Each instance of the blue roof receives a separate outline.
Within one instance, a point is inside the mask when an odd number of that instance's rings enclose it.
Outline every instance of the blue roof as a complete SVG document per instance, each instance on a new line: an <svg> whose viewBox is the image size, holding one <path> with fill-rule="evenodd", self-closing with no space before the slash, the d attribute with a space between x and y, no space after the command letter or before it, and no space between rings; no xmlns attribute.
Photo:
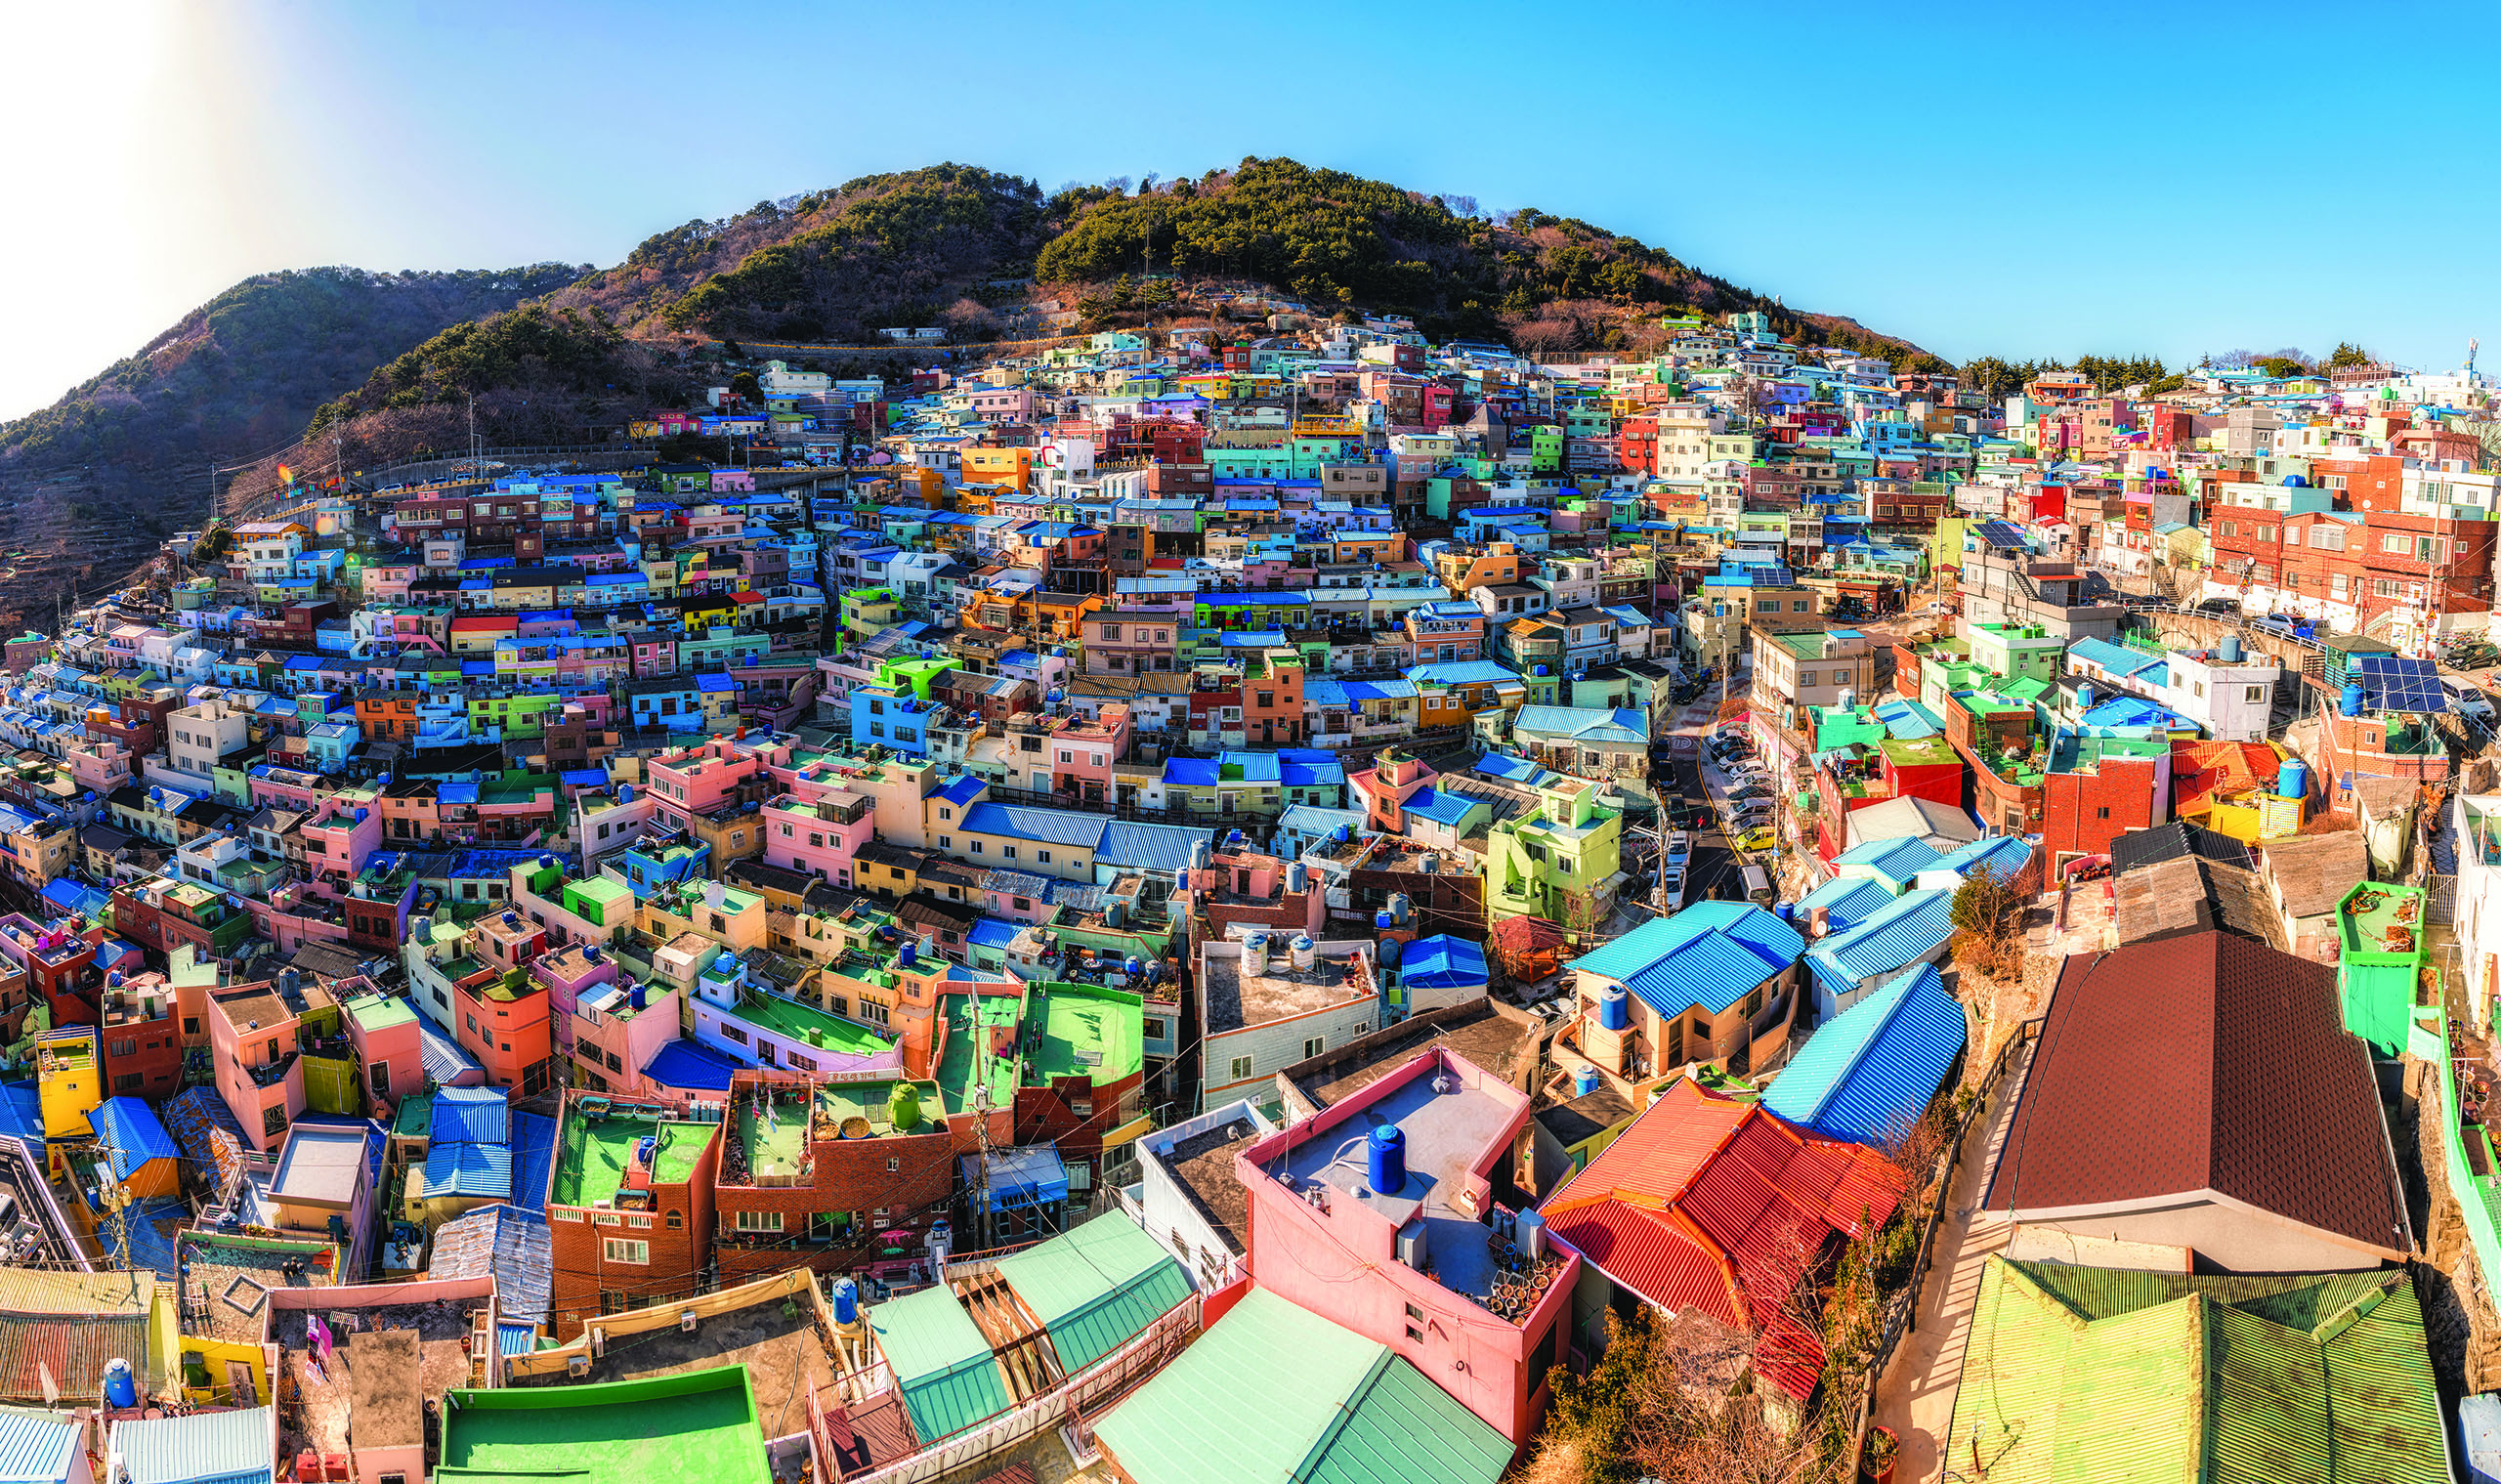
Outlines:
<svg viewBox="0 0 2501 1484"><path fill-rule="evenodd" d="M1328 759L1308 761L1296 758L1281 759L1279 766L1280 782L1288 787L1342 785L1346 780L1342 763L1333 757Z"/></svg>
<svg viewBox="0 0 2501 1484"><path fill-rule="evenodd" d="M126 1181L145 1166L160 1159L181 1159L181 1150L151 1108L140 1098L124 1096L107 1099L91 1113L90 1122L106 1154L108 1166L116 1182Z"/></svg>
<svg viewBox="0 0 2501 1484"><path fill-rule="evenodd" d="M1804 919L1814 909L1826 910L1826 933L1840 932L1863 920L1872 912L1894 900L1893 893L1878 881L1864 876L1836 876L1824 882L1795 904L1793 920Z"/></svg>
<svg viewBox="0 0 2501 1484"><path fill-rule="evenodd" d="M1239 770L1239 782L1253 784L1281 782L1282 776L1282 756L1277 753L1238 751L1226 751L1219 754L1217 762L1220 769L1229 768Z"/></svg>
<svg viewBox="0 0 2501 1484"><path fill-rule="evenodd" d="M967 832L1006 836L1034 842L1092 848L1101 842L1107 822L1102 816L984 801L966 812L962 827Z"/></svg>
<svg viewBox="0 0 2501 1484"><path fill-rule="evenodd" d="M984 917L975 923L966 935L966 941L975 946L1004 950L1012 943L1019 929L1016 924L993 917Z"/></svg>
<svg viewBox="0 0 2501 1484"><path fill-rule="evenodd" d="M1907 700L1898 700L1878 704L1874 709L1875 717L1886 725L1891 739L1907 741L1941 735L1943 728L1942 720L1931 710L1921 702Z"/></svg>
<svg viewBox="0 0 2501 1484"><path fill-rule="evenodd" d="M124 1417L111 1422L108 1449L121 1458L128 1484L242 1484L246 1481L270 1481L276 1474L269 1442L275 1426L271 1408L207 1412L151 1420Z"/></svg>
<svg viewBox="0 0 2501 1484"><path fill-rule="evenodd" d="M1952 890L1912 891L1875 911L1854 926L1817 941L1804 954L1818 982L1836 996L1852 993L1862 981L1897 970L1919 961L1945 943L1954 934L1950 916Z"/></svg>
<svg viewBox="0 0 2501 1484"><path fill-rule="evenodd" d="M29 1412L0 1413L0 1478L30 1484L66 1479L72 1459L82 1452L83 1429L77 1424Z"/></svg>
<svg viewBox="0 0 2501 1484"><path fill-rule="evenodd" d="M437 1139L431 1146L425 1164L425 1191L428 1198L464 1197L509 1199L513 1192L513 1163L510 1149L501 1143L446 1142Z"/></svg>
<svg viewBox="0 0 2501 1484"><path fill-rule="evenodd" d="M504 1144L509 1138L509 1105L506 1092L500 1088L479 1087L442 1087L432 1096L430 1138L435 1144L463 1142Z"/></svg>
<svg viewBox="0 0 2501 1484"><path fill-rule="evenodd" d="M1169 785L1213 787L1219 781L1219 765L1211 759L1173 757L1166 760L1163 782Z"/></svg>
<svg viewBox="0 0 2501 1484"><path fill-rule="evenodd" d="M1915 837L1898 837L1889 839L1867 841L1843 853L1832 862L1837 871L1844 867L1860 867L1889 880L1907 882L1919 872L1935 867L1944 858L1922 839Z"/></svg>
<svg viewBox="0 0 2501 1484"><path fill-rule="evenodd" d="M1194 845L1210 837L1208 829L1196 827L1114 821L1107 824L1095 854L1096 866L1169 870L1186 868Z"/></svg>
<svg viewBox="0 0 2501 1484"><path fill-rule="evenodd" d="M512 1200L516 1205L532 1211L543 1211L555 1153L558 1128L557 1119L547 1116L515 1112L510 1146L513 1156Z"/></svg>
<svg viewBox="0 0 2501 1484"><path fill-rule="evenodd" d="M1966 1014L1931 965L1923 966L1882 987L1809 1037L1763 1094L1762 1107L1786 1121L1821 1135L1874 1145L1895 1145L1926 1111L1967 1043Z"/></svg>
<svg viewBox="0 0 2501 1484"><path fill-rule="evenodd" d="M1491 660L1468 660L1420 664L1404 671L1406 678L1415 682L1454 685L1477 683L1519 684L1522 678L1506 665Z"/></svg>
<svg viewBox="0 0 2501 1484"><path fill-rule="evenodd" d="M1490 978L1483 950L1477 943L1445 934L1417 939L1405 948L1400 958L1400 982L1409 989L1461 990L1486 985Z"/></svg>
<svg viewBox="0 0 2501 1484"><path fill-rule="evenodd" d="M663 1045L643 1068L645 1076L666 1087L695 1091L729 1091L733 1073L741 1069L741 1064L707 1048L684 1039L674 1039Z"/></svg>
<svg viewBox="0 0 2501 1484"><path fill-rule="evenodd" d="M1455 829L1469 812L1485 804L1484 800L1455 791L1445 791L1428 785L1412 793L1401 807L1403 813L1416 816Z"/></svg>
<svg viewBox="0 0 2501 1484"><path fill-rule="evenodd" d="M2067 651L2074 659L2088 662L2108 673L2119 676L2132 677L2151 666L2165 662L2161 656L2147 654L2093 637L2077 639Z"/></svg>
<svg viewBox="0 0 2501 1484"><path fill-rule="evenodd" d="M421 1064L428 1078L439 1084L449 1084L466 1073L484 1074L483 1066L435 1023L420 1016L419 1025Z"/></svg>
<svg viewBox="0 0 2501 1484"><path fill-rule="evenodd" d="M968 774L951 781L934 792L938 799L957 807L964 807L979 798L987 786L986 781Z"/></svg>
<svg viewBox="0 0 2501 1484"><path fill-rule="evenodd" d="M2009 877L2019 873L2031 860L2032 846L2022 836L2000 835L1982 837L1964 844L1941 858L1937 869L1949 869L1966 876L1983 869Z"/></svg>
<svg viewBox="0 0 2501 1484"><path fill-rule="evenodd" d="M1795 963L1806 946L1801 934L1771 913L1747 903L1711 901L1696 904L1669 918L1654 918L1568 965L1617 980L1663 1015L1674 1016L1697 1004L1721 1013L1754 989Z"/></svg>
<svg viewBox="0 0 2501 1484"><path fill-rule="evenodd" d="M2102 702L2084 712L2080 719L2082 725L2096 729L2141 727L2164 729L2198 729L2196 724L2154 702L2131 696L2122 696Z"/></svg>

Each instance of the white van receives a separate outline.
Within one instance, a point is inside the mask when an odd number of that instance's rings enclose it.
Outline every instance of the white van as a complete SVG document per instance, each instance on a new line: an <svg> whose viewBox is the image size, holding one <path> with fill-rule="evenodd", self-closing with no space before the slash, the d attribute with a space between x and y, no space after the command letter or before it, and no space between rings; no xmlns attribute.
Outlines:
<svg viewBox="0 0 2501 1484"><path fill-rule="evenodd" d="M2451 709L2487 732L2493 728L2495 720L2495 706L2489 697L2467 680L2445 674L2440 677L2441 686Z"/></svg>
<svg viewBox="0 0 2501 1484"><path fill-rule="evenodd" d="M1769 877L1762 866L1749 865L1743 869L1742 878L1747 900L1753 904L1768 909L1774 902L1774 893Z"/></svg>

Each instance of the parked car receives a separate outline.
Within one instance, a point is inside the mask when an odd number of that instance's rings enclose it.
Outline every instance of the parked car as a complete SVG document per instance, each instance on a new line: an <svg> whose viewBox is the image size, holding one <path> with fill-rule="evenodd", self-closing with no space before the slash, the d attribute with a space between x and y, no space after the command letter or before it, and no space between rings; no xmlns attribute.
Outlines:
<svg viewBox="0 0 2501 1484"><path fill-rule="evenodd" d="M1772 849L1775 843L1774 834L1768 827L1762 827L1730 837L1730 844L1735 849L1752 853Z"/></svg>
<svg viewBox="0 0 2501 1484"><path fill-rule="evenodd" d="M1668 834L1665 846L1665 862L1668 867L1682 869L1689 864L1692 840L1690 833L1682 829L1675 829Z"/></svg>
<svg viewBox="0 0 2501 1484"><path fill-rule="evenodd" d="M2451 709L2487 731L2492 729L2495 718L2495 705L2486 694L2470 683L2457 677L2442 675L2441 686Z"/></svg>
<svg viewBox="0 0 2501 1484"><path fill-rule="evenodd" d="M1767 784L1749 784L1730 790L1729 798L1736 801L1769 800L1774 797L1773 791Z"/></svg>
<svg viewBox="0 0 2501 1484"><path fill-rule="evenodd" d="M1680 867L1670 867L1660 873L1659 903L1663 912L1673 912L1682 906L1685 893L1685 872Z"/></svg>
<svg viewBox="0 0 2501 1484"><path fill-rule="evenodd" d="M2223 615L2237 615L2241 611L2239 604L2233 600L2215 598L2202 601L2195 606L2194 612Z"/></svg>

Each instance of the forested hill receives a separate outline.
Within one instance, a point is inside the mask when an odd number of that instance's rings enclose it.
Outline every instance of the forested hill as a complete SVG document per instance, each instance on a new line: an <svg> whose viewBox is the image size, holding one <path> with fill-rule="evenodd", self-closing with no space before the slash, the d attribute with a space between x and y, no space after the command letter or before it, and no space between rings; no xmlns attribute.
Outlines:
<svg viewBox="0 0 2501 1484"><path fill-rule="evenodd" d="M0 475L86 464L108 464L127 469L186 469L213 458L230 459L292 440L321 403L449 325L498 312L563 287L584 271L572 265L545 264L499 271L380 274L346 267L262 274L236 284L187 316L141 350L34 414L0 425Z"/></svg>

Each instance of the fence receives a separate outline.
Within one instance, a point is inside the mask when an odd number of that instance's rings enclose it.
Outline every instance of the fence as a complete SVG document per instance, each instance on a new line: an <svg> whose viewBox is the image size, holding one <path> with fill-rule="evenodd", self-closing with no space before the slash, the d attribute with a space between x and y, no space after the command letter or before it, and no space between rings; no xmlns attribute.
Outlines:
<svg viewBox="0 0 2501 1484"><path fill-rule="evenodd" d="M1097 1411L1160 1371L1183 1350L1200 1332L1202 1295L1195 1293L1127 1342L1049 1391L970 1429L942 1439L918 1453L882 1467L845 1477L844 1484L920 1484L973 1465L1047 1430L1067 1428L1080 1437L1090 1436L1089 1411ZM811 1394L811 1429L820 1449L820 1477L833 1477L825 1467L829 1441L817 1396Z"/></svg>
<svg viewBox="0 0 2501 1484"><path fill-rule="evenodd" d="M1934 1200L1923 1228L1919 1249L1907 1282L1895 1296L1862 1371L1865 1379L1852 1431L1854 1453L1863 1449L1875 1390L1902 1337L1916 1328L1920 1295L1933 1259L1937 1232L1952 1204L1951 1183L1960 1165L1966 1140L1974 1123L1991 1117L1991 1106L2017 1052L2039 1038L2044 1016L2023 1022L2003 1043L1979 1084L1978 1094L1955 1124L1933 1179Z"/></svg>

